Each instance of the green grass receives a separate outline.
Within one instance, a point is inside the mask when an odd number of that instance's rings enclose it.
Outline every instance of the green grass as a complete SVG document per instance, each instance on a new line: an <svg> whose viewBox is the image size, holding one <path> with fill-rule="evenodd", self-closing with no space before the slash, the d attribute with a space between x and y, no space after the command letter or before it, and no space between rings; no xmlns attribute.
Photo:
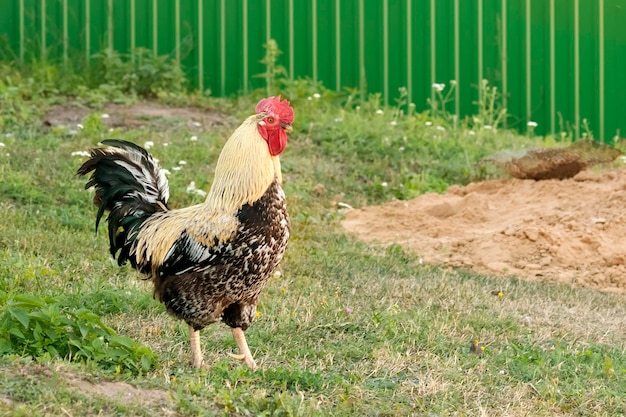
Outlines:
<svg viewBox="0 0 626 417"><path fill-rule="evenodd" d="M216 107L228 115L225 124L200 133L191 130L185 120L160 121L159 125L111 131L94 109L76 135L68 135L69 127L43 128L37 115L62 98L0 96L12 103L3 119L0 154L0 312L6 312L13 297L23 294L50 299L60 312L91 311L118 336L131 339L157 355L156 364L147 370L113 367L93 359L83 360L15 349L0 356L0 415L54 416L59 415L399 415L620 415L626 413L626 301L623 295L553 284L491 277L421 265L415 256L394 245L387 248L356 243L338 225L342 216L332 201L358 206L414 196L427 191L443 191L448 185L493 177L499 173L476 168L473 163L494 150L542 141L465 122L456 129L447 117L412 113L404 107L381 109L378 98L342 97L309 83L297 82L284 87L296 110L296 130L282 159L293 234L280 274L272 279L260 299L259 316L246 335L261 370L253 372L226 356L237 348L226 326L216 324L202 331L203 352L210 369L197 370L190 368L187 325L167 315L151 295L151 286L127 266L119 268L109 256L105 233L94 235L95 208L75 171L84 158L71 153L87 149L106 137L155 142L151 151L170 172L171 203L179 208L203 200L185 189L192 180L198 188L208 188L219 150L235 124L252 110L256 97L222 100L189 97L195 104ZM105 394L105 383L129 383L140 391L130 398ZM486 348L481 355L472 354L469 347L476 338ZM312 192L317 184L324 184L326 193ZM179 102L183 96L170 96L167 102ZM78 389L92 384L100 390ZM503 298L491 293L502 289Z"/></svg>

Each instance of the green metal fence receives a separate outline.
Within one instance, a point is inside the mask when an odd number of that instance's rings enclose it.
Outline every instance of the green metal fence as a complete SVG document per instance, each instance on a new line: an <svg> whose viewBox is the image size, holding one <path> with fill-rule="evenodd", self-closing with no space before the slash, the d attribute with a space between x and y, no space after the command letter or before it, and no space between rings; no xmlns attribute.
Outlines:
<svg viewBox="0 0 626 417"><path fill-rule="evenodd" d="M407 87L410 101L423 110L432 94L432 83L457 83L452 111L461 116L474 113L480 80L486 79L499 87L509 113L508 126L523 129L530 120L538 123L538 132L556 133L569 128L580 137L585 119L596 136L606 141L626 128L626 0L1 0L3 12L0 16L0 54L18 60L37 58L65 60L83 57L88 60L93 53L108 47L126 53L140 47L153 50L155 54L170 54L180 60L194 85L218 95L236 94L258 86L262 81L252 76L262 72L263 44L273 37L284 52L280 60L292 77L309 77L332 89L359 87L371 92L380 92L385 103L393 104L400 87Z"/></svg>

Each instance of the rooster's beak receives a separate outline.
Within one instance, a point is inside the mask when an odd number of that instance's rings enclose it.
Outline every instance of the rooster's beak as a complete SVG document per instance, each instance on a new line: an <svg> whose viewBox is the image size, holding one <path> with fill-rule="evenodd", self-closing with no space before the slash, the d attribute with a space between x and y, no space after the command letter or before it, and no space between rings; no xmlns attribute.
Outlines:
<svg viewBox="0 0 626 417"><path fill-rule="evenodd" d="M291 124L285 123L281 125L281 126L284 131L288 133L292 132L293 129Z"/></svg>

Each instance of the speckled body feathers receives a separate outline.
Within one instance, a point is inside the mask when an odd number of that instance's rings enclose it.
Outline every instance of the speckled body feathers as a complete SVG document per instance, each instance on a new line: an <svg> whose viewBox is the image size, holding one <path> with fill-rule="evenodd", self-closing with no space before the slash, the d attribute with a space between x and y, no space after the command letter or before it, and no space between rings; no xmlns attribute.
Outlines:
<svg viewBox="0 0 626 417"><path fill-rule="evenodd" d="M181 234L178 247L182 253L197 252L204 259L194 262L186 255L171 254L172 262L165 262L156 278L157 291L161 300L170 312L198 330L220 319L231 327L240 327L245 330L254 318L259 294L266 284L271 274L278 265L283 256L289 236L289 221L287 213L284 194L278 181L274 181L260 199L254 203L244 205L236 214L237 229L232 238L207 250L186 233Z"/></svg>

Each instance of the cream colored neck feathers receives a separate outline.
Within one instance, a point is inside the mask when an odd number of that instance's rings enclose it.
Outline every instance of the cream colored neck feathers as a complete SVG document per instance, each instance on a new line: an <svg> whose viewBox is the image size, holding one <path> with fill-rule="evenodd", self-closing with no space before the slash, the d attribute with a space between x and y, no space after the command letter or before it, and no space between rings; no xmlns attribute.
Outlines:
<svg viewBox="0 0 626 417"><path fill-rule="evenodd" d="M235 131L227 141L219 157L216 167L214 181L204 204L209 206L211 210L228 213L238 209L245 204L251 204L260 199L275 178L281 181L280 163L278 156L274 157L270 155L267 143L258 132L257 124L260 119L260 115L254 115L246 119Z"/></svg>

